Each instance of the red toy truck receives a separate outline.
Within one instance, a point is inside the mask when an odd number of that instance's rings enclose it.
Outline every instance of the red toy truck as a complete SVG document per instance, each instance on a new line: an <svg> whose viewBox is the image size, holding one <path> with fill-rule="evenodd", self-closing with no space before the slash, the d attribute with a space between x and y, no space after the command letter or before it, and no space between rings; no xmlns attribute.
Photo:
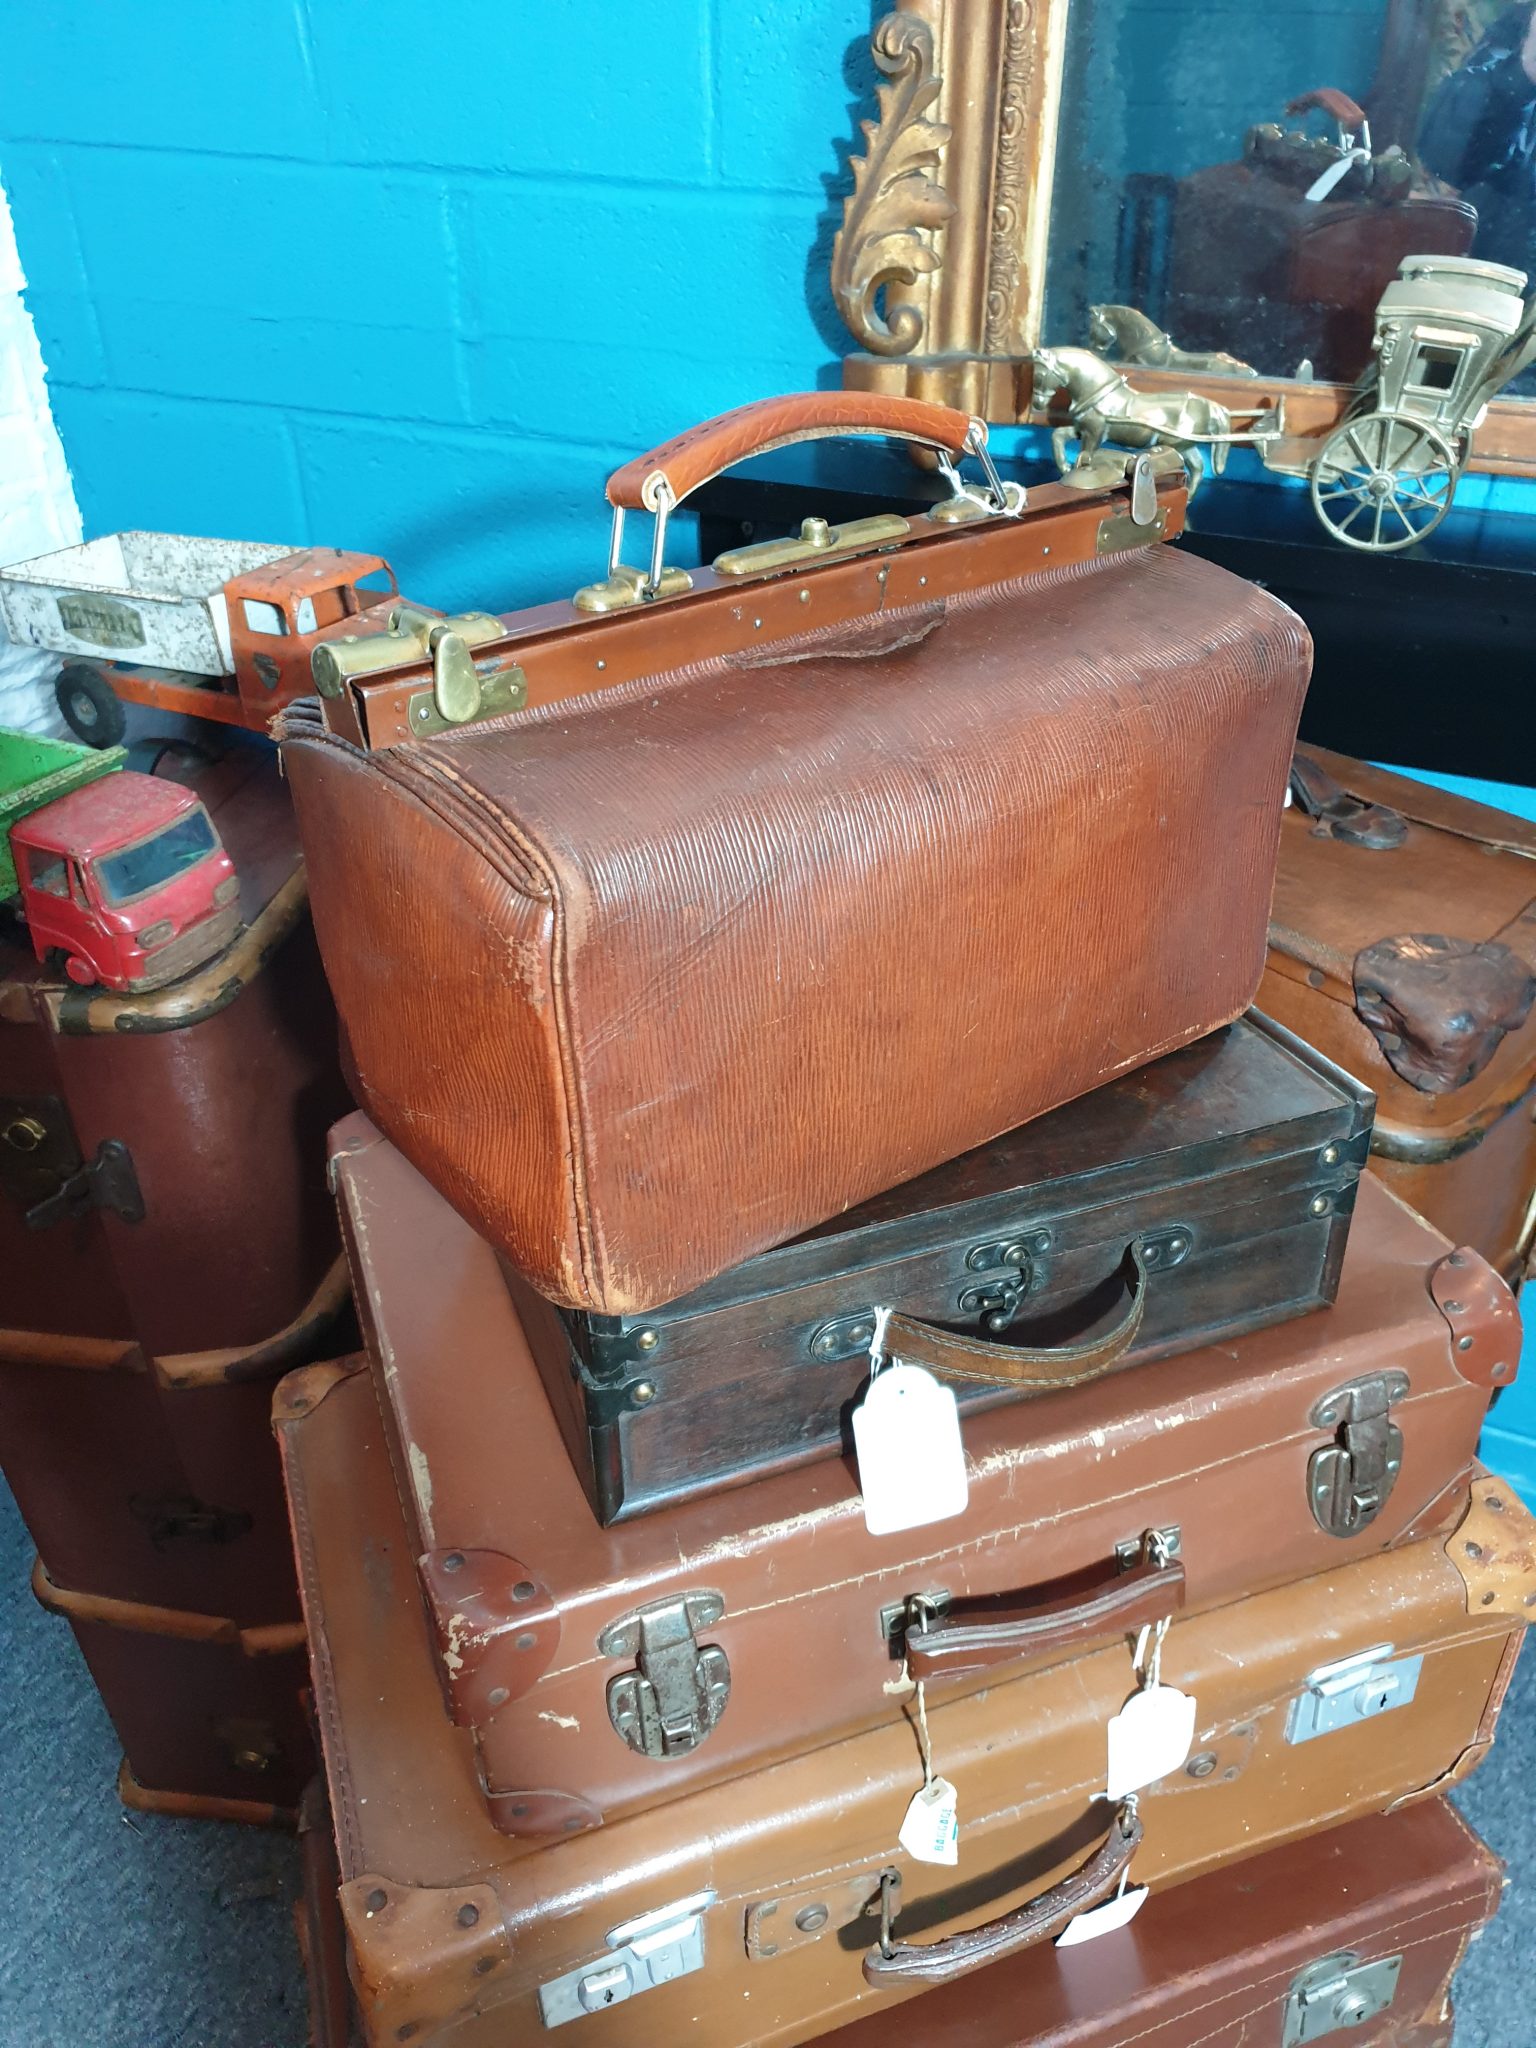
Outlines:
<svg viewBox="0 0 1536 2048"><path fill-rule="evenodd" d="M0 862L0 894L15 893L39 960L58 954L71 981L133 995L187 975L225 948L238 928L240 883L203 802L182 785L118 768L113 757L93 753L85 770L77 748L27 735L0 733L0 770L8 770L3 808L10 819L7 862Z"/></svg>
<svg viewBox="0 0 1536 2048"><path fill-rule="evenodd" d="M124 701L264 732L272 714L312 689L310 658L316 645L383 621L399 596L393 572L381 556L325 548L292 551L281 546L128 530L0 569L0 619L12 641L55 651L64 657L55 686L60 710L75 735L91 746L117 745L125 735Z"/></svg>

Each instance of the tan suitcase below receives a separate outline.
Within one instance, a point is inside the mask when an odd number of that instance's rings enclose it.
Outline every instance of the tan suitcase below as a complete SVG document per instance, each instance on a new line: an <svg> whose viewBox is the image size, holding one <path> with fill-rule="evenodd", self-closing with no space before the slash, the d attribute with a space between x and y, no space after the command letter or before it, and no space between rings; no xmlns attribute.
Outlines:
<svg viewBox="0 0 1536 2048"><path fill-rule="evenodd" d="M1139 1832L1129 1875L1152 1890L1143 1912L1155 1914L1168 1884L1456 1783L1489 1744L1536 1587L1536 1526L1502 1482L1480 1479L1459 1529L1173 1625L1163 1652L1163 1679L1196 1695L1198 1728L1189 1764L1145 1793L1133 1820L1104 1801L1105 1727L1133 1687L1130 1651L1122 1644L931 1709L933 1763L959 1790L959 1866L916 1864L896 1839L922 1770L909 1708L893 1697L889 1725L561 1843L509 1843L485 1817L468 1736L445 1720L372 1386L353 1370L319 1367L284 1382L281 1428L356 1986L370 2043L506 2048L570 2022L613 2048L784 2048L1057 1933L1068 1910L1113 1892ZM791 1723L818 1679L814 1662L784 1659L781 1710ZM891 1913L890 1942L880 1944L881 1897Z"/></svg>

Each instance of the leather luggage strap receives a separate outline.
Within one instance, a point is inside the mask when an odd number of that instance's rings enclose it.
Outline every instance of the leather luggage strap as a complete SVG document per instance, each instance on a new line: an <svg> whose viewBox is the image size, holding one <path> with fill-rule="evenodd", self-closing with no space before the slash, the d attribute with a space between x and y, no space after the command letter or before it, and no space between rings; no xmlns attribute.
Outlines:
<svg viewBox="0 0 1536 2048"><path fill-rule="evenodd" d="M702 423L624 464L608 478L608 502L621 510L661 511L664 499L673 506L716 475L740 462L789 444L810 439L859 434L882 435L939 447L958 459L971 445L975 429L968 415L946 406L902 396L852 391L830 391L786 395L749 404Z"/></svg>
<svg viewBox="0 0 1536 2048"><path fill-rule="evenodd" d="M1026 1905L984 1925L926 1944L884 1940L865 1955L863 1970L866 1981L877 1989L917 1983L942 1984L984 1965L1057 1936L1075 1916L1114 1894L1141 1841L1144 1827L1129 1804L1117 1811L1106 1840L1082 1866Z"/></svg>
<svg viewBox="0 0 1536 2048"><path fill-rule="evenodd" d="M944 1329L894 1312L886 1320L881 1351L884 1356L925 1367L948 1378L1046 1391L1084 1384L1108 1373L1131 1350L1141 1329L1146 1307L1148 1270L1139 1240L1128 1245L1122 1265L1131 1268L1131 1296L1124 1315L1114 1328L1096 1339L1054 1347L1035 1348L999 1343Z"/></svg>

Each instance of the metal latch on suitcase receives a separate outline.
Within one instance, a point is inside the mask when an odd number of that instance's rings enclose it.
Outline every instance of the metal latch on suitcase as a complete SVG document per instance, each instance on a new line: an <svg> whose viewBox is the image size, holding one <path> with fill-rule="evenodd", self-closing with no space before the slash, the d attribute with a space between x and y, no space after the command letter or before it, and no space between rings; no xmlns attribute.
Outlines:
<svg viewBox="0 0 1536 2048"><path fill-rule="evenodd" d="M1340 2031L1359 2028L1392 2007L1403 1960L1402 1954L1367 1962L1355 1952L1342 1952L1309 1966L1293 1983L1286 2002L1281 2048L1300 2048Z"/></svg>
<svg viewBox="0 0 1536 2048"><path fill-rule="evenodd" d="M729 1698L731 1679L726 1653L717 1645L699 1645L697 1635L723 1617L726 1602L718 1592L699 1591L648 1606L611 1624L597 1639L600 1656L635 1660L637 1669L612 1678L607 1689L607 1705L614 1728L632 1749L657 1760L686 1754L699 1746L718 1722Z"/></svg>
<svg viewBox="0 0 1536 2048"><path fill-rule="evenodd" d="M623 2001L639 1993L700 1970L704 1964L703 1914L718 1896L712 1889L612 1929L606 1937L612 1954L581 1966L539 1988L540 2013L546 2028L552 2028Z"/></svg>
<svg viewBox="0 0 1536 2048"><path fill-rule="evenodd" d="M0 1191L22 1206L27 1227L40 1230L92 1207L111 1211L130 1223L142 1222L145 1211L131 1156L126 1145L115 1139L102 1140L91 1163L84 1164L67 1107L58 1096L0 1096Z"/></svg>
<svg viewBox="0 0 1536 2048"><path fill-rule="evenodd" d="M1308 1468L1308 1492L1314 1516L1323 1530L1344 1539L1359 1533L1377 1517L1392 1492L1402 1462L1403 1436L1388 1411L1409 1393L1409 1378L1401 1371L1372 1374L1336 1388L1315 1405L1310 1418L1314 1428L1337 1431L1336 1442L1315 1451Z"/></svg>
<svg viewBox="0 0 1536 2048"><path fill-rule="evenodd" d="M1391 1644L1377 1646L1317 1668L1306 1679L1306 1690L1292 1703L1286 1729L1286 1742L1300 1744L1408 1705L1413 1700L1423 1663L1422 1654L1394 1659Z"/></svg>

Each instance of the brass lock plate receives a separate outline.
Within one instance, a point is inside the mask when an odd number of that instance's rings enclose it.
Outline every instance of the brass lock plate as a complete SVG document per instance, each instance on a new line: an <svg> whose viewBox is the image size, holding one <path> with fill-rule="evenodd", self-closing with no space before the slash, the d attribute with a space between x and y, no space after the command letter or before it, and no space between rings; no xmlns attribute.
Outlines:
<svg viewBox="0 0 1536 2048"><path fill-rule="evenodd" d="M1139 525L1129 512L1119 512L1109 515L1100 523L1096 541L1096 553L1101 556L1113 554L1159 542L1166 537L1168 521L1167 508L1160 508L1149 522Z"/></svg>
<svg viewBox="0 0 1536 2048"><path fill-rule="evenodd" d="M799 534L746 545L720 554L712 565L717 574L735 581L770 574L825 559L845 558L898 542L911 532L910 521L896 514L879 514L833 526L823 518L805 518Z"/></svg>

